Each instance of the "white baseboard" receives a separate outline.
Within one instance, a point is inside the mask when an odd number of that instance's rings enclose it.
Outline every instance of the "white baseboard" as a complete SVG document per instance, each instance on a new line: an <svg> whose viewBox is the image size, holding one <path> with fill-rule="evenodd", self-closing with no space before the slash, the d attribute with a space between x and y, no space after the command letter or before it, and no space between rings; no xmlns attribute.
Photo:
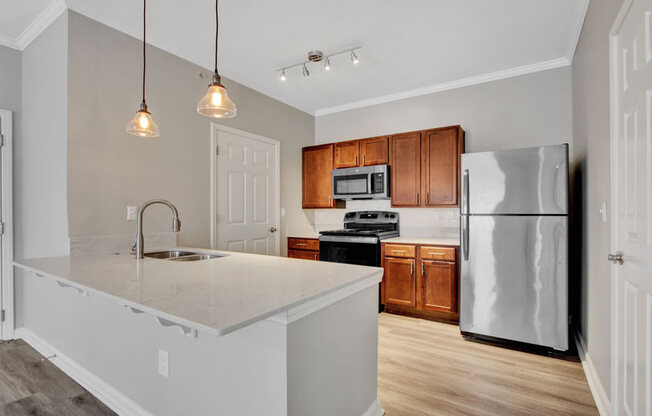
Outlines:
<svg viewBox="0 0 652 416"><path fill-rule="evenodd" d="M363 414L362 416L384 416L385 414L384 410L382 409L381 404L379 400L375 400L370 406Z"/></svg>
<svg viewBox="0 0 652 416"><path fill-rule="evenodd" d="M133 401L98 377L81 366L76 362L59 351L50 344L29 330L24 328L16 328L14 337L22 339L41 354L46 357L56 354L50 361L120 416L154 416L148 412Z"/></svg>
<svg viewBox="0 0 652 416"><path fill-rule="evenodd" d="M598 411L601 416L611 416L611 408L609 396L604 388L597 375L595 368L587 351L586 345L580 333L578 331L575 335L575 339L579 356L581 360L584 371Z"/></svg>

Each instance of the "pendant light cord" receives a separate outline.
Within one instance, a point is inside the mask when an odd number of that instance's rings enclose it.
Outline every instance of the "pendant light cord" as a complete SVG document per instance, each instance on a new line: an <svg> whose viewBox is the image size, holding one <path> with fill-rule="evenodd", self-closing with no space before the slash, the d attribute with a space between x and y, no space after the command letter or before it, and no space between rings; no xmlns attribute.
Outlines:
<svg viewBox="0 0 652 416"><path fill-rule="evenodd" d="M143 78L142 85L143 103L145 103L146 85L146 0L143 0Z"/></svg>
<svg viewBox="0 0 652 416"><path fill-rule="evenodd" d="M216 0L215 3L215 12L216 22L215 43L215 47L214 68L214 73L217 74L218 72L217 67L218 45L218 35L219 27L218 6L218 0Z"/></svg>

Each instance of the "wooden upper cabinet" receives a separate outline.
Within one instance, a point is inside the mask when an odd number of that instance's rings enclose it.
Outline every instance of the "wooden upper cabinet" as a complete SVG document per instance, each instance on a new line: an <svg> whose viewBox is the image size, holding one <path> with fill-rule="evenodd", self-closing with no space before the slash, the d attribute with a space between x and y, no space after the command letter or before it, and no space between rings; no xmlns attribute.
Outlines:
<svg viewBox="0 0 652 416"><path fill-rule="evenodd" d="M390 159L391 169L390 173L391 181L391 202L392 206L397 206L412 207L419 206L421 202L420 194L421 188L421 136L420 132L413 132L392 136L390 139Z"/></svg>
<svg viewBox="0 0 652 416"><path fill-rule="evenodd" d="M331 208L335 205L332 199L332 184L331 173L334 163L334 148L333 144L307 147L302 149L302 204L303 208Z"/></svg>
<svg viewBox="0 0 652 416"><path fill-rule="evenodd" d="M457 291L456 266L454 262L426 261L422 261L421 286L420 294L421 292L420 307L424 310L428 310L444 312L457 312Z"/></svg>
<svg viewBox="0 0 652 416"><path fill-rule="evenodd" d="M460 155L463 151L463 131L458 127L428 130L422 133L422 167L423 178L422 182L423 206L453 206L458 205L459 191L459 171Z"/></svg>
<svg viewBox="0 0 652 416"><path fill-rule="evenodd" d="M415 259L386 258L384 262L384 304L416 307L416 290L415 267Z"/></svg>
<svg viewBox="0 0 652 416"><path fill-rule="evenodd" d="M360 149L361 161L360 166L379 165L389 164L389 137L376 137L374 138L364 139L360 140Z"/></svg>
<svg viewBox="0 0 652 416"><path fill-rule="evenodd" d="M335 159L334 164L334 169L354 167L359 166L360 161L359 152L359 140L352 140L354 141L339 142L334 144Z"/></svg>

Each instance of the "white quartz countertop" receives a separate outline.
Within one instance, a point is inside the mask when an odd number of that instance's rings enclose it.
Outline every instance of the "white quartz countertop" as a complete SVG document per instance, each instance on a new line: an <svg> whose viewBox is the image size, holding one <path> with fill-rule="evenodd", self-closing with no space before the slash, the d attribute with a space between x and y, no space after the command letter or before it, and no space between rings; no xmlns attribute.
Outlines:
<svg viewBox="0 0 652 416"><path fill-rule="evenodd" d="M313 232L294 232L292 233L288 233L287 236L289 238L313 239L318 239L319 237L319 233Z"/></svg>
<svg viewBox="0 0 652 416"><path fill-rule="evenodd" d="M201 331L223 335L256 322L300 306L327 296L331 297L356 287L360 290L378 283L382 277L382 268L284 258L280 257L194 249L199 252L223 254L220 258L190 262L183 262L146 258L139 261L131 254L108 255L98 254L19 260L13 262L16 266L44 277L51 277L63 284L87 291L91 295L102 295L116 298L119 303Z"/></svg>
<svg viewBox="0 0 652 416"><path fill-rule="evenodd" d="M455 246L459 246L460 242L459 238L446 238L424 237L406 237L401 236L382 240L383 243L401 243L406 244L429 245L436 245Z"/></svg>

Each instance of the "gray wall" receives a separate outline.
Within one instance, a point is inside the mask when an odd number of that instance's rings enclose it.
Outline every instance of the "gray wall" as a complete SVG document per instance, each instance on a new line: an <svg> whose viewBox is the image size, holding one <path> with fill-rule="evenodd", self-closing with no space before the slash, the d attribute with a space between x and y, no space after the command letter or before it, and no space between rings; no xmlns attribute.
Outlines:
<svg viewBox="0 0 652 416"><path fill-rule="evenodd" d="M144 139L128 135L125 130L126 123L132 117L141 100L141 42L131 37L74 12L70 12L69 41L68 169L70 237L135 234L136 222L126 220L126 206L139 204L150 198L167 198L178 206L183 224L179 242L185 246L210 247L209 211L210 205L210 120L197 114L195 109L198 100L205 92L209 81L198 78L199 72L204 69L154 47L148 47L147 103L162 133L158 139ZM219 123L281 141L281 205L288 212L280 225L283 254L286 249L285 231L288 224L306 225L310 222L301 209L301 147L312 144L314 139L314 117L229 80L223 80L238 109L237 117ZM170 230L169 213L165 207L154 207L146 219L146 232L165 232Z"/></svg>
<svg viewBox="0 0 652 416"><path fill-rule="evenodd" d="M471 152L572 142L571 77L570 68L561 68L412 98L316 117L315 136L317 143L331 142L353 138L358 138L458 124L466 130L466 151Z"/></svg>
<svg viewBox="0 0 652 416"><path fill-rule="evenodd" d="M69 249L66 192L67 127L66 123L68 62L67 57L68 14L64 13L29 45L22 53L22 106L20 139L15 142L15 176L14 180L15 230L15 257L41 257L67 254Z"/></svg>
<svg viewBox="0 0 652 416"><path fill-rule="evenodd" d="M0 45L0 108L18 112L21 105L21 52L17 50Z"/></svg>
<svg viewBox="0 0 652 416"><path fill-rule="evenodd" d="M582 237L576 242L577 257L582 261L575 266L582 278L580 290L582 301L580 330L603 388L609 395L610 387L610 357L611 351L610 314L611 286L610 265L605 259L610 249L610 223L601 221L599 211L602 202L610 203L610 140L609 75L609 30L621 5L621 1L603 0L591 0L572 66L574 142L573 151L573 186L575 190L574 208L578 218L576 226L577 234Z"/></svg>

